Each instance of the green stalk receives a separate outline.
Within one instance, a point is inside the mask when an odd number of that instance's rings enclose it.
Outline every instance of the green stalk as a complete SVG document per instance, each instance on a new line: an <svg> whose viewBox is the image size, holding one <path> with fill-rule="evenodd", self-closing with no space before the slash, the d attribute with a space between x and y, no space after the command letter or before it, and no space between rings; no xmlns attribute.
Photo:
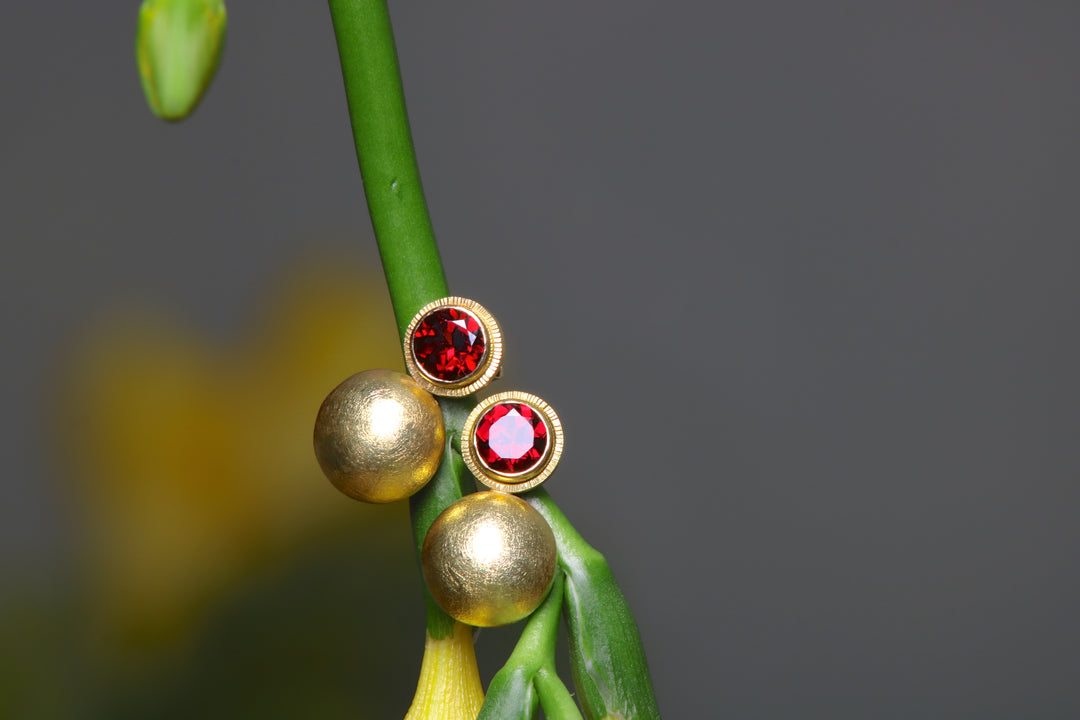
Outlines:
<svg viewBox="0 0 1080 720"><path fill-rule="evenodd" d="M628 605L604 557L583 539L544 489L538 488L523 496L548 522L555 536L560 567L566 578L562 607L567 621L571 666L578 699L588 720L623 718L634 720L659 720L660 716L638 628Z"/></svg>
<svg viewBox="0 0 1080 720"><path fill-rule="evenodd" d="M480 717L533 718L538 700L552 720L578 720L582 715L554 670L554 642L560 604L567 616L575 684L587 719L618 718L659 720L637 626L605 560L582 539L544 490L537 489L526 498L546 518L555 533L561 569L550 597L529 619L520 642L506 666L494 679ZM393 35L386 0L329 0L365 193L402 341L409 322L422 306L449 294L424 196L409 127ZM442 463L433 480L409 501L418 553L430 526L441 511L475 487L460 457L461 423L477 401L472 397L440 400L448 438ZM428 636L439 639L452 636L455 621L438 607L426 589Z"/></svg>
<svg viewBox="0 0 1080 720"><path fill-rule="evenodd" d="M465 465L460 453L461 428L467 415L476 403L475 399L471 396L463 399L445 398L438 399L443 412L446 431L446 443L442 462L434 478L410 499L410 509L418 559L421 554L423 543L430 526L443 510L466 494L475 491L475 481ZM431 596L425 585L424 590L427 612L427 633L435 639L451 637L455 621L440 608Z"/></svg>
<svg viewBox="0 0 1080 720"><path fill-rule="evenodd" d="M477 720L533 720L538 699L549 720L582 720L582 715L568 690L556 672L554 655L565 581L560 569L545 601L529 618L518 642L509 659L491 681L485 701Z"/></svg>
<svg viewBox="0 0 1080 720"><path fill-rule="evenodd" d="M574 700L572 695L558 675L552 663L539 669L534 678L541 705L544 710L548 720L583 720L581 712Z"/></svg>
<svg viewBox="0 0 1080 720"><path fill-rule="evenodd" d="M410 130L391 23L385 0L328 0L338 46L352 127L366 198L402 343L409 321L427 303L449 295L423 191ZM418 551L432 522L444 508L461 497L467 474L455 449L459 441L462 422L476 400L440 400L447 431L447 445L442 464L433 480L409 501ZM428 635L438 639L452 636L454 621L439 608L425 588Z"/></svg>
<svg viewBox="0 0 1080 720"><path fill-rule="evenodd" d="M392 28L385 0L328 0L338 46L355 143L368 206L400 333L403 337L409 321L424 304L449 295L422 186L408 119Z"/></svg>

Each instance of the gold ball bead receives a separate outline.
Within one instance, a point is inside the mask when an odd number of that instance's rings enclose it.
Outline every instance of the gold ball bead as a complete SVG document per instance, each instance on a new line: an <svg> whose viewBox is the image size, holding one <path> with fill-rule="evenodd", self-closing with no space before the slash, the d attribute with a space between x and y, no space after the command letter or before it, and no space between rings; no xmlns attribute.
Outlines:
<svg viewBox="0 0 1080 720"><path fill-rule="evenodd" d="M405 374L380 369L360 372L345 380L326 397L318 413L314 434L315 454L324 473L340 491L355 499L372 503L385 503L407 498L426 484L434 475L440 463L445 443L443 417L437 401Z"/></svg>
<svg viewBox="0 0 1080 720"><path fill-rule="evenodd" d="M469 495L451 505L434 521L426 536L422 550L422 571L431 594L443 610L459 621L470 625L487 627L508 624L524 618L539 606L550 589L556 568L557 555L554 535L546 520L526 502L512 495L487 491Z"/></svg>

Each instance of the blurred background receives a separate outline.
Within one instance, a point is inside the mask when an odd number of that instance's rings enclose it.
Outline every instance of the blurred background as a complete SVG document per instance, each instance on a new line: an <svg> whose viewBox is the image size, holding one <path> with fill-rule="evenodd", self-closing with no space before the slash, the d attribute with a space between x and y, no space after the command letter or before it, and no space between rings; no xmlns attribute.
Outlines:
<svg viewBox="0 0 1080 720"><path fill-rule="evenodd" d="M629 3L394 3L391 7L422 172L452 292L480 300L501 320L508 355L501 387L537 392L558 410L567 432L567 454L547 486L584 535L608 557L638 617L666 718L1074 718L1080 716L1080 376L1080 216L1080 7L1074 3ZM224 62L200 109L183 125L165 126L146 109L132 58L137 1L107 3L6 3L0 11L0 176L4 352L0 444L0 716L15 718L391 718L405 715L420 664L424 617L404 506L364 507L337 494L317 470L309 439L321 398L352 371L401 364L353 149L326 3L233 0ZM503 661L518 628L481 634L478 649L485 681Z"/></svg>

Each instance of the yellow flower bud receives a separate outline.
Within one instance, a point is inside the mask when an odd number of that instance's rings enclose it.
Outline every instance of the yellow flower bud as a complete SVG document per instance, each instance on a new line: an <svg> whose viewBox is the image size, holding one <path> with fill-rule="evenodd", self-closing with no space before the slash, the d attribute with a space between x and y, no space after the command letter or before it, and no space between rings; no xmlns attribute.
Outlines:
<svg viewBox="0 0 1080 720"><path fill-rule="evenodd" d="M455 622L453 634L447 638L437 639L427 636L419 681L414 700L404 720L475 720L483 703L484 695L480 680L472 638L472 628Z"/></svg>
<svg viewBox="0 0 1080 720"><path fill-rule="evenodd" d="M223 49L226 26L226 12L223 0L145 0L140 8L136 42L137 63L147 101L152 111L160 118L171 121L180 121L193 111L213 78Z"/></svg>

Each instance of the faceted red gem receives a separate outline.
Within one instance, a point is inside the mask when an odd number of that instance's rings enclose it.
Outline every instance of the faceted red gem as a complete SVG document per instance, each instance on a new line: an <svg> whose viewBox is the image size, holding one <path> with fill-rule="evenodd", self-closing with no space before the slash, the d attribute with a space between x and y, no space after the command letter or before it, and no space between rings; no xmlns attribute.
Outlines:
<svg viewBox="0 0 1080 720"><path fill-rule="evenodd" d="M533 469L544 457L548 442L547 429L538 411L526 404L515 402L497 403L486 411L477 424L475 432L476 445L480 459L495 472L506 474L520 474Z"/></svg>
<svg viewBox="0 0 1080 720"><path fill-rule="evenodd" d="M464 309L451 307L438 309L426 315L417 326L412 336L412 351L417 363L427 375L437 381L454 382L462 380L481 367L486 347L484 332L477 318Z"/></svg>

